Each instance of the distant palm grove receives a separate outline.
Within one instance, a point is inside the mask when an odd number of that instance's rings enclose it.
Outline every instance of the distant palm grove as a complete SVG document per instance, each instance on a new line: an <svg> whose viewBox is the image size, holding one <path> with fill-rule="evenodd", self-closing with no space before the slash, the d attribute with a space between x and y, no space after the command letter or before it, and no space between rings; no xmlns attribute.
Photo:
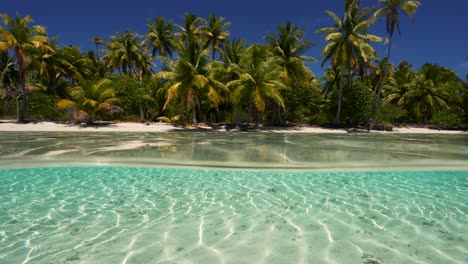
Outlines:
<svg viewBox="0 0 468 264"><path fill-rule="evenodd" d="M306 56L313 48L311 42L304 39L304 30L290 23L280 25L264 38L266 42L247 45L243 39L229 39L230 23L224 18L213 14L206 18L187 13L180 25L159 16L147 25L147 31L144 35L128 31L104 38L92 37L96 49L83 51L77 46L58 46L56 38L48 36L45 27L33 24L32 18L28 16L2 14L0 31L0 118L16 118L18 122L37 120L68 121L91 124L97 120L139 121L143 122L158 121L184 125L202 122L208 124L260 124L283 125L298 123L338 126L417 124L449 128L465 128L468 120L468 77L462 81L452 69L428 63L417 69L406 61L391 65L392 40L400 31L400 21L404 16L416 19L420 1L378 0L373 7L362 7L359 0L345 0L342 12L325 11L329 16L329 27L315 30L315 34L322 34L327 44L314 58ZM379 18L386 20L385 36L376 36L369 33ZM324 71L320 79L307 67L308 63L321 63ZM375 45L386 45L386 54L376 54Z"/></svg>

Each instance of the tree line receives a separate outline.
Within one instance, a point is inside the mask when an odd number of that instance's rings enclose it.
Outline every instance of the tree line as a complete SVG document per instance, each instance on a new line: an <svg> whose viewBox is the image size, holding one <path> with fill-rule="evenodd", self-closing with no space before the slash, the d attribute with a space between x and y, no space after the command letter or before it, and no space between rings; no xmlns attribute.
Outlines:
<svg viewBox="0 0 468 264"><path fill-rule="evenodd" d="M318 78L306 65L317 60L305 55L312 47L312 43L304 38L305 31L289 22L278 26L276 31L265 36L265 42L246 45L243 39L230 39L229 23L225 18L212 14L206 19L190 13L185 14L181 25L160 16L148 23L145 35L129 31L116 34L105 39L94 37L95 49L84 52L77 46L59 46L56 38L49 38L44 26L32 25L32 17L2 14L3 25L0 29L0 98L2 102L1 116L17 118L18 122L24 122L31 118L51 120L70 120L91 124L98 118L103 120L160 121L182 124L203 122L207 123L264 124L284 125L291 123L327 124L337 126L353 126L363 124L432 124L449 128L461 128L468 122L468 80L461 80L454 71L445 67L428 63L416 70L407 60L395 65L390 64L392 42L395 32L399 32L401 15L413 16L420 5L420 1L380 0L372 7L362 7L359 0L345 0L343 12L325 11L330 17L330 26L316 30L316 34L323 34L327 44L319 56L324 70L323 78ZM369 33L380 16L386 20L385 36L377 36ZM387 54L381 58L377 55L375 48L380 42L387 42Z"/></svg>

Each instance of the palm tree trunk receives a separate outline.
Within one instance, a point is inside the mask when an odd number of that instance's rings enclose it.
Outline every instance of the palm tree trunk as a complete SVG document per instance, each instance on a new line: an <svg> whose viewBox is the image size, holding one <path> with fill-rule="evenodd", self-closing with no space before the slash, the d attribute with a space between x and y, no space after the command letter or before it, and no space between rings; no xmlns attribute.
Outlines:
<svg viewBox="0 0 468 264"><path fill-rule="evenodd" d="M20 112L19 110L18 120L16 121L21 122L25 122L28 114L27 112L28 104L28 97L25 81L24 74L25 73L20 70L19 72L20 78L20 84L19 84L22 95L22 108Z"/></svg>
<svg viewBox="0 0 468 264"><path fill-rule="evenodd" d="M95 43L95 46L96 54L98 62L100 61L100 58L98 48L98 43Z"/></svg>
<svg viewBox="0 0 468 264"><path fill-rule="evenodd" d="M388 66L390 62L391 49L392 43L392 39L390 36L389 41L389 43L387 53L386 62L383 69L383 76L380 84L379 84L377 93L376 98L374 104L374 113L376 109L380 100L382 89L386 80L388 73Z"/></svg>
<svg viewBox="0 0 468 264"><path fill-rule="evenodd" d="M247 128L249 127L250 121L252 115L253 109L253 102L254 101L250 100L248 111L247 124Z"/></svg>
<svg viewBox="0 0 468 264"><path fill-rule="evenodd" d="M284 122L281 115L281 106L280 104L276 104L276 108L277 120L279 125L284 125Z"/></svg>
<svg viewBox="0 0 468 264"><path fill-rule="evenodd" d="M196 109L194 106L193 111L192 123L195 124L197 123L197 119L196 115L197 115Z"/></svg>
<svg viewBox="0 0 468 264"><path fill-rule="evenodd" d="M144 110L142 106L140 104L139 108L140 116L140 122L143 123L146 121L145 118L144 114Z"/></svg>
<svg viewBox="0 0 468 264"><path fill-rule="evenodd" d="M55 75L54 77L50 77L49 85L48 86L48 90L53 93L52 94L56 95L57 94L56 87L57 87Z"/></svg>
<svg viewBox="0 0 468 264"><path fill-rule="evenodd" d="M338 101L337 110L334 122L335 125L339 125L341 124L340 117L341 113L342 95L343 84L344 80L343 81L344 68L345 67L341 66L340 73L340 80L338 92Z"/></svg>
<svg viewBox="0 0 468 264"><path fill-rule="evenodd" d="M239 111L238 107L236 107L235 112L235 118L234 122L238 127L241 123L240 116L240 109Z"/></svg>

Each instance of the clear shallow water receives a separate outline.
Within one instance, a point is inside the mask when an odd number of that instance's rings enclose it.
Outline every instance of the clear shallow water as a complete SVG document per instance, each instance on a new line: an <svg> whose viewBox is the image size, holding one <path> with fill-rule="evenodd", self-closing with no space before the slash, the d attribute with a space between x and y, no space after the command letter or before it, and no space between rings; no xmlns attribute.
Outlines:
<svg viewBox="0 0 468 264"><path fill-rule="evenodd" d="M30 133L20 132L0 132L0 167L93 165L166 166L237 168L247 169L291 169L320 170L375 169L437 168L449 169L460 168L468 170L468 135L412 135L390 134L298 134L276 133L240 133L236 132L202 133L195 132L175 133L77 133L43 132Z"/></svg>
<svg viewBox="0 0 468 264"><path fill-rule="evenodd" d="M246 133L43 133L0 133L0 263L466 263L468 259L467 237L468 157L468 135L396 135L392 134L338 135Z"/></svg>
<svg viewBox="0 0 468 264"><path fill-rule="evenodd" d="M304 172L199 170L158 168L98 167L57 167L51 168L0 169L0 263L7 263L425 263L466 263L468 259L467 236L467 207L468 171Z"/></svg>

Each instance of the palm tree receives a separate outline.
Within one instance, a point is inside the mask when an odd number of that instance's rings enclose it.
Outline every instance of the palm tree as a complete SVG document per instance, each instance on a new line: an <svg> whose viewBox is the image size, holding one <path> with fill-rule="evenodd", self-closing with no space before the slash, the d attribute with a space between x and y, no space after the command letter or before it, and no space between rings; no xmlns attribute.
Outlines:
<svg viewBox="0 0 468 264"><path fill-rule="evenodd" d="M401 11L410 17L415 14L417 8L422 4L418 1L396 0L379 0L384 6L376 11L376 15L384 15L386 19L386 29L388 36L389 41L388 46L386 60L390 64L390 59L392 43L392 39L396 29L400 34L400 22L399 15L400 11ZM377 104L380 99L381 92L383 84L387 76L388 69L385 67L383 71L383 79L378 89L375 104Z"/></svg>
<svg viewBox="0 0 468 264"><path fill-rule="evenodd" d="M428 122L431 115L442 110L462 108L460 98L462 98L463 90L462 82L452 70L432 64L426 64L417 72L413 71L408 63L401 63L388 85L384 86L386 97L386 102L391 103L395 103L399 106L408 110L410 114L410 118L422 119L424 123Z"/></svg>
<svg viewBox="0 0 468 264"><path fill-rule="evenodd" d="M305 66L304 62L317 62L313 57L302 55L314 44L311 42L303 39L305 31L304 29L300 29L288 22L287 24L277 26L277 34L270 33L266 38L268 45L274 56L276 56L281 59L280 65L283 69L284 73L285 83L291 86L297 86L310 81L314 76L308 67Z"/></svg>
<svg viewBox="0 0 468 264"><path fill-rule="evenodd" d="M93 70L94 66L92 61L88 58L83 55L79 47L75 46L64 46L56 50L57 55L61 57L65 61L63 67L59 73L58 78L63 78L67 80L70 86L75 86L78 79L89 79L94 77L95 73Z"/></svg>
<svg viewBox="0 0 468 264"><path fill-rule="evenodd" d="M424 123L427 123L432 114L445 109L449 109L456 106L456 104L449 104L450 101L460 97L454 95L454 87L453 82L458 78L454 72L448 69L432 64L424 64L421 69L420 72L416 75L415 84L407 93L406 95L413 103L414 110L417 117L422 117Z"/></svg>
<svg viewBox="0 0 468 264"><path fill-rule="evenodd" d="M0 99L2 100L3 112L6 113L8 112L8 99L14 97L17 105L17 111L19 111L19 103L18 101L19 97L15 95L15 90L13 87L16 85L15 82L18 78L18 73L17 68L14 62L14 58L10 56L10 54L6 51L2 51L4 52L0 52Z"/></svg>
<svg viewBox="0 0 468 264"><path fill-rule="evenodd" d="M50 49L45 52L41 53L37 55L37 60L32 61L32 63L35 67L34 68L38 69L38 73L46 78L47 85L47 89L50 93L57 94L57 86L59 81L62 76L66 75L68 71L73 71L73 66L67 59L66 53L63 51L66 49L59 48L56 43L56 38L53 38L49 45Z"/></svg>
<svg viewBox="0 0 468 264"><path fill-rule="evenodd" d="M340 118L341 110L341 105L343 85L343 78L346 73L350 78L352 69L363 69L369 66L377 56L375 50L368 42L381 42L382 38L367 33L368 29L375 21L375 16L369 17L370 10L360 10L360 0L346 0L345 5L345 12L341 20L333 11L325 11L333 19L335 23L334 27L323 28L316 31L316 33L326 33L325 41L330 41L320 53L323 58L322 67L326 62L330 62L332 66L341 72L340 77L338 93L338 101L337 110L334 122L338 126L341 122Z"/></svg>
<svg viewBox="0 0 468 264"><path fill-rule="evenodd" d="M254 108L262 114L266 109L267 99L271 99L284 109L284 101L280 91L287 87L280 81L283 73L280 64L280 58L272 56L267 47L259 44L253 44L246 49L241 58L238 65L234 64L231 66L231 70L237 73L239 78L228 83L228 87L232 87L234 90L232 94L232 98L235 105L240 106L243 102L248 102L248 114L247 127L248 127ZM257 126L259 120L257 118Z"/></svg>
<svg viewBox="0 0 468 264"><path fill-rule="evenodd" d="M415 80L416 72L408 62L404 61L399 64L394 73L392 78L388 78L388 82L384 86L383 92L385 96L385 102L397 105L401 107L409 107L411 103L409 98L405 95L415 84Z"/></svg>
<svg viewBox="0 0 468 264"><path fill-rule="evenodd" d="M270 33L266 38L268 45L274 56L276 56L281 60L280 65L283 69L283 83L292 88L296 88L290 92L293 93L297 93L299 88L303 87L307 87L315 76L309 68L305 66L304 62L317 62L313 57L303 55L313 44L312 42L304 40L303 38L305 31L304 29L300 29L288 22L287 24L277 26L277 34ZM276 113L277 122L280 124L284 123L282 119L280 106L278 105Z"/></svg>
<svg viewBox="0 0 468 264"><path fill-rule="evenodd" d="M215 51L220 49L222 45L227 39L230 33L227 29L230 26L231 22L226 22L224 17L215 18L217 17L213 14L210 14L208 20L209 21L204 21L204 25L201 30L202 30L203 34L207 41L207 44L211 46L212 52L212 60L216 59L215 58Z"/></svg>
<svg viewBox="0 0 468 264"><path fill-rule="evenodd" d="M147 51L143 42L137 40L141 37L139 35L126 30L125 34L118 33L116 36L110 36L111 40L108 44L104 55L102 59L105 63L105 64L111 71L117 68L121 74L129 75L133 75L136 77L141 79L142 75L149 73L152 65Z"/></svg>
<svg viewBox="0 0 468 264"><path fill-rule="evenodd" d="M60 109L70 108L75 110L75 114L78 118L82 117L86 117L86 123L89 125L93 124L96 114L101 113L112 113L122 111L119 107L113 104L119 100L115 97L115 93L114 89L109 87L111 81L107 79L103 79L97 82L81 79L80 81L80 85L70 88L68 92L70 99L63 99L58 102L57 105Z"/></svg>
<svg viewBox="0 0 468 264"><path fill-rule="evenodd" d="M0 27L0 52L11 50L13 51L16 57L16 63L18 66L18 71L19 75L17 84L21 92L23 101L22 108L17 117L18 122L23 122L27 119L28 97L28 92L26 88L26 72L28 71L33 54L38 51L44 52L50 49L48 45L48 39L46 35L45 27L37 25L30 27L28 24L32 22L32 18L28 16L21 18L18 13L14 18L6 14L2 15L0 15L3 21L4 27Z"/></svg>
<svg viewBox="0 0 468 264"><path fill-rule="evenodd" d="M213 72L212 64L208 62L207 55L209 50L198 45L194 38L190 38L185 42L179 40L175 42L175 47L179 57L176 61L171 64L172 71L165 71L159 72L156 76L161 79L165 80L168 86L166 93L166 101L164 105L164 110L171 104L175 104L175 110L181 114L185 113L188 115L192 114L193 122L197 123L197 110L205 123L206 121L201 104L201 101L204 97L216 107L218 106L222 98L221 93L227 90L226 86L214 78L215 74Z"/></svg>
<svg viewBox="0 0 468 264"><path fill-rule="evenodd" d="M340 78L339 76L341 73L338 68L332 67L328 67L324 72L324 76L322 77L323 83L322 91L321 91L326 101L329 95L329 94L337 90L337 83Z"/></svg>
<svg viewBox="0 0 468 264"><path fill-rule="evenodd" d="M231 63L238 64L240 60L245 49L244 44L244 40L240 39L235 39L231 41L227 40L225 44L224 49L220 50L220 54L223 62L227 65L230 65Z"/></svg>
<svg viewBox="0 0 468 264"><path fill-rule="evenodd" d="M185 13L183 20L184 24L182 25L175 25L179 31L174 34L179 37L181 41L188 42L193 42L197 44L197 45L201 45L201 26L204 22L204 20L196 15L194 14L189 13Z"/></svg>
<svg viewBox="0 0 468 264"><path fill-rule="evenodd" d="M151 49L152 54L153 58L157 54L162 57L167 57L167 56L171 57L174 49L174 31L175 27L172 21L167 21L162 17L157 17L154 22L147 25L149 29L148 30L146 38Z"/></svg>
<svg viewBox="0 0 468 264"><path fill-rule="evenodd" d="M104 42L100 37L94 36L92 39L92 41L95 45L95 51L97 58L98 62L100 60L99 51L99 46L104 44Z"/></svg>

